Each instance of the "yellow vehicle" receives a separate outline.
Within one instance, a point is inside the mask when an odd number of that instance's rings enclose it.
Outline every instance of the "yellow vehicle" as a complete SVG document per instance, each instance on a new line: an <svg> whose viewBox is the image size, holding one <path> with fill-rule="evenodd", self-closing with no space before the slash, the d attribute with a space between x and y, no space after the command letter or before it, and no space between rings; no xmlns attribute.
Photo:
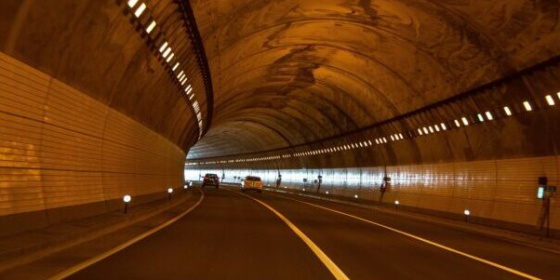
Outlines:
<svg viewBox="0 0 560 280"><path fill-rule="evenodd" d="M252 190L254 190L260 193L262 193L263 189L263 184L261 178L256 176L246 176L242 182L241 183L241 191Z"/></svg>

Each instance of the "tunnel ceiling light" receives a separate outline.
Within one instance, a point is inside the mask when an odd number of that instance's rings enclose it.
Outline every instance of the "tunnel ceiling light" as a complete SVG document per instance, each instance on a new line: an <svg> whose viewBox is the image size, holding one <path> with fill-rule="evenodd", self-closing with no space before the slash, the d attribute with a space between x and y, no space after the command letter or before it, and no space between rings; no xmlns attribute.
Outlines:
<svg viewBox="0 0 560 280"><path fill-rule="evenodd" d="M379 144L379 140L377 139L375 139L375 143L378 144Z"/></svg>
<svg viewBox="0 0 560 280"><path fill-rule="evenodd" d="M425 127L423 127L423 130L425 134L429 134L429 132L427 128Z"/></svg>
<svg viewBox="0 0 560 280"><path fill-rule="evenodd" d="M423 133L421 128L418 128L417 131L419 135L423 135Z"/></svg>
<svg viewBox="0 0 560 280"><path fill-rule="evenodd" d="M447 128L445 124L446 123L441 123L441 127L443 131L444 129L444 131L448 129Z"/></svg>
<svg viewBox="0 0 560 280"><path fill-rule="evenodd" d="M434 133L434 130L432 126L429 126L428 128L430 132L430 133Z"/></svg>
<svg viewBox="0 0 560 280"><path fill-rule="evenodd" d="M171 47L168 47L163 53L162 55L164 59L165 58L169 55L172 50L171 51Z"/></svg>
<svg viewBox="0 0 560 280"><path fill-rule="evenodd" d="M454 120L456 126L459 127L461 126L459 121L458 120Z"/></svg>
<svg viewBox="0 0 560 280"><path fill-rule="evenodd" d="M370 146L373 145L372 141L370 140L368 140L368 142Z"/></svg>
<svg viewBox="0 0 560 280"><path fill-rule="evenodd" d="M127 3L130 8L132 8L137 4L138 0L129 0L128 3Z"/></svg>
<svg viewBox="0 0 560 280"><path fill-rule="evenodd" d="M159 51L161 53L162 53L166 50L168 46L168 42L166 41L160 46Z"/></svg>
<svg viewBox="0 0 560 280"><path fill-rule="evenodd" d="M555 104L555 102L552 96L550 95L548 95L545 97L547 102L550 106L554 106Z"/></svg>
<svg viewBox="0 0 560 280"><path fill-rule="evenodd" d="M478 113L480 114L477 114L478 119L480 122L484 122L484 118L482 114Z"/></svg>
<svg viewBox="0 0 560 280"><path fill-rule="evenodd" d="M381 138L383 139L384 143L388 143L387 138L385 137Z"/></svg>
<svg viewBox="0 0 560 280"><path fill-rule="evenodd" d="M399 136L401 140L404 139L404 138L403 134L399 133Z"/></svg>
<svg viewBox="0 0 560 280"><path fill-rule="evenodd" d="M493 116L490 111L487 111L485 114L487 119L489 120L493 120Z"/></svg>
<svg viewBox="0 0 560 280"><path fill-rule="evenodd" d="M391 141L395 141L394 137L392 136L394 135L390 135L390 137Z"/></svg>
<svg viewBox="0 0 560 280"><path fill-rule="evenodd" d="M156 24L155 20L152 20L151 22L146 29L147 34L150 34L152 31L156 26Z"/></svg>
<svg viewBox="0 0 560 280"><path fill-rule="evenodd" d="M463 124L466 126L470 125L469 124L468 119L466 117L462 117L461 119Z"/></svg>
<svg viewBox="0 0 560 280"><path fill-rule="evenodd" d="M532 111L532 107L530 103L528 101L524 101L523 104L524 107L527 112Z"/></svg>
<svg viewBox="0 0 560 280"><path fill-rule="evenodd" d="M175 70L179 67L180 63L178 62L176 62L172 69L172 71L177 71Z"/></svg>
<svg viewBox="0 0 560 280"><path fill-rule="evenodd" d="M166 60L167 63L169 63L172 59L174 57L174 53L172 52Z"/></svg>
<svg viewBox="0 0 560 280"><path fill-rule="evenodd" d="M509 107L507 106L506 106L503 108L507 116L511 116L512 114L512 113Z"/></svg>
<svg viewBox="0 0 560 280"><path fill-rule="evenodd" d="M146 8L146 6L143 2L136 10L134 13L134 15L138 18L140 17Z"/></svg>
<svg viewBox="0 0 560 280"><path fill-rule="evenodd" d="M435 124L434 127L435 131L438 132L440 131L439 125L437 124Z"/></svg>

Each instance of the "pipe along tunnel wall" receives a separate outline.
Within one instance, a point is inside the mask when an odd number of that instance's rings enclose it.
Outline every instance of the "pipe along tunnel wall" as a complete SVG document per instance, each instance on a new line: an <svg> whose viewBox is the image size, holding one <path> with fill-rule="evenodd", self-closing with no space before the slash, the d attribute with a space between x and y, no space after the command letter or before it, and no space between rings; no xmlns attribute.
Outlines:
<svg viewBox="0 0 560 280"><path fill-rule="evenodd" d="M72 87L54 78L0 52L0 141L1 145L0 170L2 179L0 183L0 235L12 234L21 231L45 226L73 219L100 214L122 208L121 198L125 194L133 195L135 203L166 197L167 186L179 186L183 184L182 173L185 155L179 147L154 131Z"/></svg>

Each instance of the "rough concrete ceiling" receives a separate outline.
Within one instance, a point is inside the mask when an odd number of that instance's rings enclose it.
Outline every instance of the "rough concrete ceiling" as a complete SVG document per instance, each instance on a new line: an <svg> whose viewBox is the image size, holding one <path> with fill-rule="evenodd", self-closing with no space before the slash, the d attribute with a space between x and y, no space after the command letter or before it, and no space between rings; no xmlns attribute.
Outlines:
<svg viewBox="0 0 560 280"><path fill-rule="evenodd" d="M273 149L306 143L352 131L454 96L478 85L484 84L548 59L558 54L560 49L560 37L558 17L558 1L535 1L513 0L488 1L448 0L389 0L367 1L329 0L320 1L310 0L229 0L198 0L191 2L209 61L215 90L215 112L213 125L210 131L189 153L189 158L200 158Z"/></svg>

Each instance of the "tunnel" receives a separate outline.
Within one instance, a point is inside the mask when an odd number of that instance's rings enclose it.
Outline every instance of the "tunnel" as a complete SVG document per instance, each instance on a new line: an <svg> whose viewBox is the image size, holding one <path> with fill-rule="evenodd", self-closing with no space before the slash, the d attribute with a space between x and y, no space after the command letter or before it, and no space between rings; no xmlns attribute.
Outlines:
<svg viewBox="0 0 560 280"><path fill-rule="evenodd" d="M149 0L1 0L0 5L0 235L0 279L552 279L560 273L560 208L555 190L560 180L560 2L553 0Z"/></svg>

